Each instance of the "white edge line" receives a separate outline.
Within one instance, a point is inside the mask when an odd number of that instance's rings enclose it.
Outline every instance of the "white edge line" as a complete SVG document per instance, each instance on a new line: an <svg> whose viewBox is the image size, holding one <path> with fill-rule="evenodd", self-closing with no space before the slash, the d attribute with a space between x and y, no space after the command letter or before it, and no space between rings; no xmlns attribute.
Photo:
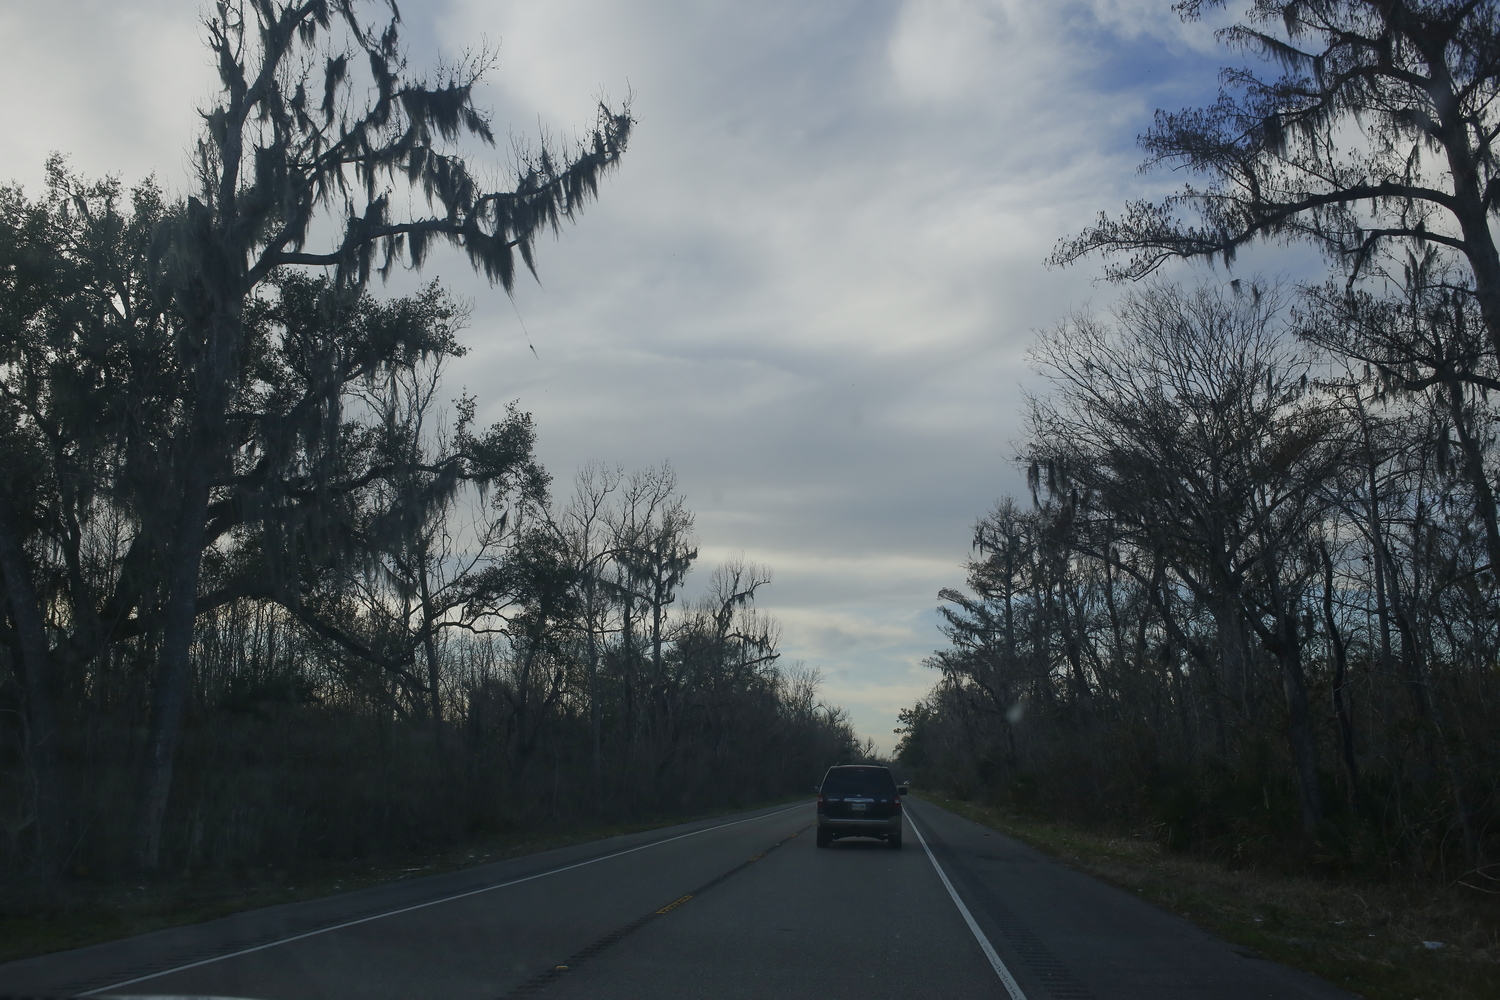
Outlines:
<svg viewBox="0 0 1500 1000"><path fill-rule="evenodd" d="M694 831L498 884L471 890L445 897L317 929L237 951L231 952L83 992L76 996L92 996L164 976L279 946L326 933L515 885L615 858L649 848L776 815L806 806L800 803L776 811Z"/></svg>
<svg viewBox="0 0 1500 1000"><path fill-rule="evenodd" d="M1027 1000L1025 995L958 894L932 852L921 832L909 814L906 820L916 834L933 867L966 923L1012 1000Z"/></svg>

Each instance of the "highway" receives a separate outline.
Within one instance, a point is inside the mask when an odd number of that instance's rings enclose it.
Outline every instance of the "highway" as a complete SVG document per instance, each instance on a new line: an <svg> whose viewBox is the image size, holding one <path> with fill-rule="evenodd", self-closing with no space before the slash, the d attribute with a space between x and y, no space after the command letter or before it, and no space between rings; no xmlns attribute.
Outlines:
<svg viewBox="0 0 1500 1000"><path fill-rule="evenodd" d="M904 850L894 851L875 841L843 840L824 850L814 847L811 803L708 820L235 916L0 966L0 996L187 995L291 1000L500 1000L504 998L855 998L990 997L1014 1000L1250 1000L1254 998L1349 998L1347 994L1304 974L1249 956L1130 895L1057 864L1029 847L909 796Z"/></svg>

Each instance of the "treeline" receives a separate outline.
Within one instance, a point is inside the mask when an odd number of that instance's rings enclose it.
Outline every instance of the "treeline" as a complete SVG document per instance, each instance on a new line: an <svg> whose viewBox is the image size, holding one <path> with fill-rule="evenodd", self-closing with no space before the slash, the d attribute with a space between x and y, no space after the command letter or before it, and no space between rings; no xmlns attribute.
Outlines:
<svg viewBox="0 0 1500 1000"><path fill-rule="evenodd" d="M1311 240L1342 272L1329 283L1267 289L1245 279L1185 287L1150 278L1125 295L1110 317L1076 314L1039 338L1032 361L1048 387L1030 400L1019 456L1031 497L1005 500L977 524L966 592L943 592L948 645L930 661L943 677L930 695L903 715L902 759L933 781L1086 822L1150 828L1167 843L1235 857L1422 873L1493 890L1500 818L1500 598L1495 389L1500 389L1500 270L1486 219L1493 213L1497 29L1492 5L1330 3L1262 4L1224 37L1279 62L1285 74L1269 81L1236 69L1217 105L1159 116L1143 142L1155 162L1180 165L1209 178L1160 204L1139 203L1059 246L1053 261L1064 265L1091 253L1130 254L1109 276L1138 282L1172 256L1226 260L1253 238ZM1179 4L1186 17L1215 4Z"/></svg>
<svg viewBox="0 0 1500 1000"><path fill-rule="evenodd" d="M1126 296L1113 322L1078 315L1041 339L1033 357L1055 390L1031 400L1025 456L1031 502L1004 501L977 524L967 592L943 591L948 648L933 657L944 678L931 695L904 715L903 761L939 778L1079 820L1148 823L1170 844L1282 851L1303 836L1333 857L1470 872L1493 846L1500 794L1500 729L1493 718L1500 640L1484 520L1494 512L1465 475L1461 438L1495 419L1477 390L1455 411L1446 389L1396 393L1371 384L1308 342L1329 332L1326 315L1287 316L1275 295L1155 284Z"/></svg>
<svg viewBox="0 0 1500 1000"><path fill-rule="evenodd" d="M843 714L818 702L813 675L778 665L776 625L753 605L770 572L738 560L714 569L700 599L683 604L680 591L697 558L692 519L667 465L628 475L601 465L581 471L571 497L554 504L523 412L476 432L473 398L443 406L441 373L462 351L455 338L464 313L437 287L383 302L292 271L274 275L246 312L254 356L235 385L233 461L214 490L185 676L175 688L161 669L171 565L161 557L176 523L173 418L185 405L170 319L137 276L161 201L149 185L132 193L128 212L116 184L82 186L59 172L48 198L31 204L12 189L0 214L5 241L40 278L6 299L38 306L14 334L0 386L6 406L4 539L7 549L5 644L0 651L0 761L5 779L6 870L27 873L43 861L90 872L132 871L164 701L181 700L169 795L148 847L160 867L226 867L354 856L453 843L477 834L554 820L611 819L712 808L785 794L857 744ZM30 677L22 636L27 612L40 619L46 675Z"/></svg>
<svg viewBox="0 0 1500 1000"><path fill-rule="evenodd" d="M394 20L366 25L354 0L296 4L250 1L216 5L204 23L222 89L204 115L194 194L176 202L153 184L86 183L54 158L42 197L0 188L0 856L5 877L296 863L455 843L466 836L556 819L612 819L743 803L794 789L855 743L844 715L819 703L813 676L779 667L775 625L753 607L769 573L739 561L717 568L696 603L680 595L697 555L689 513L666 466L628 476L601 466L584 471L571 499L555 504L523 411L481 428L474 397L445 402L441 375L460 348L465 309L434 284L404 298L369 295L370 278L400 264L421 265L436 239L456 245L479 271L509 289L519 262L533 268L535 237L574 217L623 153L632 123L627 110L603 108L588 141L572 151L540 148L516 164L510 190L486 190L451 146L460 137L491 143L489 119L470 103L484 60L453 67L432 83L408 75ZM411 190L413 215L397 214L390 192Z"/></svg>

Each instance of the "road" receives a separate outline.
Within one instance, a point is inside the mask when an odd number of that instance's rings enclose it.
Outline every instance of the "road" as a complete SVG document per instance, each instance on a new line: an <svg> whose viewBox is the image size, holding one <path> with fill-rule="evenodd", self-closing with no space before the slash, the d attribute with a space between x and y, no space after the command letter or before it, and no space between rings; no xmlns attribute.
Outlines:
<svg viewBox="0 0 1500 1000"><path fill-rule="evenodd" d="M275 907L80 950L0 965L0 995L181 995L318 1000L500 1000L507 997L582 998L854 998L993 997L1014 1000L1246 1000L1349 997L1312 977L1248 956L1130 895L1066 868L1012 839L910 797L904 850L894 851L875 841L849 840L816 849L810 804L760 811L643 833L312 901Z"/></svg>

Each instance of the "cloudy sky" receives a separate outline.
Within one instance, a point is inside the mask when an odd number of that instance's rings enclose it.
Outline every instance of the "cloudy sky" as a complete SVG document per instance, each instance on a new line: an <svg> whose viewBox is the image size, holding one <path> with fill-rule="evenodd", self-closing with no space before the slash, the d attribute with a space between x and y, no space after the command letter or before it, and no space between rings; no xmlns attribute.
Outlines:
<svg viewBox="0 0 1500 1000"><path fill-rule="evenodd" d="M921 662L941 642L934 609L939 587L960 585L972 523L1004 493L1021 493L1022 478L1011 464L1031 333L1079 306L1107 307L1116 290L1096 282L1098 267L1049 272L1042 262L1056 240L1130 198L1163 191L1172 177L1138 175L1135 141L1155 110L1210 100L1223 61L1208 25L1181 25L1166 0L531 0L402 0L406 40L416 67L489 45L499 56L482 98L502 134L572 137L590 125L596 100L632 97L638 126L625 161L581 220L540 251L540 283L521 281L513 302L474 278L458 258L437 253L427 270L474 304L469 356L451 373L494 417L513 398L537 417L540 453L564 494L576 468L594 459L631 469L670 460L697 517L703 567L736 552L772 567L776 579L762 603L782 621L784 654L823 672L826 697L847 707L860 731L889 749L897 710L921 696L936 678ZM0 6L6 127L0 130L0 176L39 190L44 156L59 149L81 173L133 180L154 172L170 190L184 191L196 110L214 83L192 0L53 0Z"/></svg>

